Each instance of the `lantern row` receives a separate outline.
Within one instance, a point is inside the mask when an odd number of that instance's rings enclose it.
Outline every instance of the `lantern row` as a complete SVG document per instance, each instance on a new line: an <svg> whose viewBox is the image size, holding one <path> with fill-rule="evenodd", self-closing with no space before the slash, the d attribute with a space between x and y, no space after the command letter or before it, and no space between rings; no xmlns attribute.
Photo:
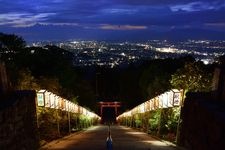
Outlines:
<svg viewBox="0 0 225 150"><path fill-rule="evenodd" d="M92 112L91 112L85 108L74 103L59 96L55 95L55 94L50 92L46 90L39 90L37 93L37 106L42 107L52 108L55 109L60 109L60 110L69 112L81 114L86 115L92 118L100 118L99 116Z"/></svg>
<svg viewBox="0 0 225 150"><path fill-rule="evenodd" d="M134 114L143 113L150 111L156 110L160 108L163 108L176 107L181 105L182 95L182 91L180 90L174 89L160 95L153 98L137 106L131 110L126 112L125 112L117 117L117 119L121 118L122 117L128 117L134 115Z"/></svg>

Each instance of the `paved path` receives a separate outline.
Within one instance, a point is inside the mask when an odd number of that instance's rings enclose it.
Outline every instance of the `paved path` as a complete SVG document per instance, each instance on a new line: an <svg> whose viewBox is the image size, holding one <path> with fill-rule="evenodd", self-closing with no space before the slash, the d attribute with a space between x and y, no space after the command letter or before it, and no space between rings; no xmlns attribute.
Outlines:
<svg viewBox="0 0 225 150"><path fill-rule="evenodd" d="M42 148L40 149L45 150L106 150L106 140L108 133L108 126L94 126L96 127L92 127L87 130L83 132L75 133L69 136L59 140L54 141L46 145ZM111 126L111 134L113 141L113 149L116 150L178 150L178 148L174 147L171 146L165 143L155 139L144 133L128 128L120 126Z"/></svg>

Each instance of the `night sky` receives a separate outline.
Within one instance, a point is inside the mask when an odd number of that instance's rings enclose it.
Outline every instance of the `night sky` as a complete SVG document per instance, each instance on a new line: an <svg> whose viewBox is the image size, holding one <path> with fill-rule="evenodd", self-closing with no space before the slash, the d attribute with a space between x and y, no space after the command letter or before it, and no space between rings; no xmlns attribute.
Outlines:
<svg viewBox="0 0 225 150"><path fill-rule="evenodd" d="M133 41L138 41L156 39L178 40L189 39L225 39L225 0L0 0L0 32L7 33L13 33L24 37L26 41L39 40L65 40L70 39L93 40L120 40L124 41L128 40Z"/></svg>

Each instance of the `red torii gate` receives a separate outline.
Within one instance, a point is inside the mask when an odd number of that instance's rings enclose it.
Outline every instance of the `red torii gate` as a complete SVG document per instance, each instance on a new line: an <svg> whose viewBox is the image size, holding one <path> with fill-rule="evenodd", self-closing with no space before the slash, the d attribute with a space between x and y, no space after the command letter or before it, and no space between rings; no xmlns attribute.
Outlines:
<svg viewBox="0 0 225 150"><path fill-rule="evenodd" d="M121 102L99 102L101 110L101 114L100 114L102 118L103 108L107 107L110 108L115 108L115 116L117 116L117 108L120 107L121 107Z"/></svg>

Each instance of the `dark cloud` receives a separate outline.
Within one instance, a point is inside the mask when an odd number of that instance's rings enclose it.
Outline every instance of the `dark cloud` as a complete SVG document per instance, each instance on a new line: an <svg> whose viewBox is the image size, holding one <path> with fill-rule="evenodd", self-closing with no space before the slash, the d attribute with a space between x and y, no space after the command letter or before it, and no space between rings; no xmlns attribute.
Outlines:
<svg viewBox="0 0 225 150"><path fill-rule="evenodd" d="M178 5L191 3L196 2L202 1L205 2L223 3L224 3L224 0L203 0L205 1L201 0L113 0L116 1L114 2L118 4L129 5L146 5L144 6L149 5L157 6L160 5Z"/></svg>
<svg viewBox="0 0 225 150"><path fill-rule="evenodd" d="M25 35L29 35L28 32L38 36L39 38L42 33L36 32L43 28L47 32L49 32L49 36L60 37L60 34L54 33L58 30L61 34L70 35L83 36L85 35L90 38L92 35L86 35L87 31L91 34L99 34L91 37L105 36L109 33L116 36L119 33L127 35L132 33L138 35L145 34L149 32L153 33L158 33L158 31L166 32L166 31L182 29L196 29L201 28L213 30L218 30L222 31L225 23L225 0L153 0L74 0L16 0L12 1L0 0L0 27L2 31L11 31L14 33L20 33ZM145 31L138 29L144 29Z"/></svg>

